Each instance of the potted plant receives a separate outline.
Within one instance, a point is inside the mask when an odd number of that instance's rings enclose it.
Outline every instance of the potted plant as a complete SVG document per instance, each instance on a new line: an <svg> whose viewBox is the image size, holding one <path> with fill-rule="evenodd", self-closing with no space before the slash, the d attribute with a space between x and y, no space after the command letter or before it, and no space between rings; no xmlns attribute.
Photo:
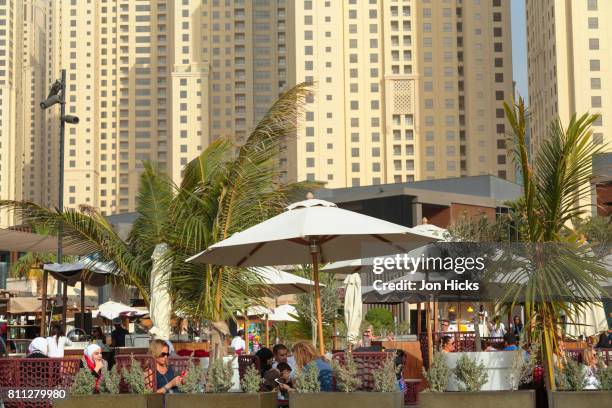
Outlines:
<svg viewBox="0 0 612 408"><path fill-rule="evenodd" d="M224 364L223 359L217 359L209 365L206 375L201 368L192 363L187 371L184 382L179 388L181 393L166 395L165 408L188 408L203 405L219 408L247 407L262 408L276 408L277 400L275 392L259 392L261 380L259 373L254 367L248 369L242 382L243 392L228 392L232 386L233 368L233 359Z"/></svg>
<svg viewBox="0 0 612 408"><path fill-rule="evenodd" d="M295 386L295 391L290 393L289 401L291 408L307 408L311 407L324 408L341 407L362 408L381 407L398 408L403 407L403 395L399 390L396 375L396 370L393 359L388 359L380 369L374 371L375 391L371 392L358 391L360 383L357 373L357 366L350 353L346 353L343 367L335 360L332 364L338 392L320 392L319 371L314 365L300 371L296 377Z"/></svg>
<svg viewBox="0 0 612 408"><path fill-rule="evenodd" d="M557 390L553 391L549 391L549 408L560 408L582 406L607 406L612 400L612 367L607 367L600 363L595 374L598 384L599 389L595 390L585 390L586 383L585 370L583 365L570 359L562 369L557 371L555 375Z"/></svg>
<svg viewBox="0 0 612 408"><path fill-rule="evenodd" d="M503 403L503 407L518 408L524 408L535 407L535 394L532 390L524 391L480 391L488 380L487 368L482 362L478 362L467 354L473 353L463 353L457 361L455 369L450 369L447 364L446 353L435 353L429 371L423 371L430 387L420 394L419 406L423 407L458 406L468 406L473 408L486 407L496 407ZM459 392L446 392L452 374L458 385Z"/></svg>
<svg viewBox="0 0 612 408"><path fill-rule="evenodd" d="M101 379L96 390L96 386L95 379L87 367L80 369L75 376L73 383L68 393L68 398L53 401L54 407L65 408L80 408L84 406L94 408L108 408L110 403L115 408L163 408L163 397L151 394L145 391L146 387L141 388L135 387L129 389L132 391L141 391L141 392L126 394L119 394L119 385L122 377L115 366L112 370L102 369ZM123 372L124 378L127 382L135 380L139 371L141 375L141 379L136 381L144 383L144 373L137 362L133 364L130 373L125 377L126 371Z"/></svg>

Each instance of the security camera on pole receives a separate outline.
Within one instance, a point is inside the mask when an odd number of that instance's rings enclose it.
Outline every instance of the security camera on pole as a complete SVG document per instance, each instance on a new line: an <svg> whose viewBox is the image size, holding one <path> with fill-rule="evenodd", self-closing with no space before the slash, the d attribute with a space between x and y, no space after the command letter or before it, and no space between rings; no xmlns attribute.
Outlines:
<svg viewBox="0 0 612 408"><path fill-rule="evenodd" d="M47 99L40 103L41 109L45 110L59 103L61 108L60 115L59 174L58 208L63 212L63 195L64 173L64 151L65 123L74 124L79 124L79 117L65 114L66 85L66 69L61 70L61 80L56 80L51 87ZM43 276L42 310L41 329L41 336L45 337L46 333L45 326L46 326L47 302L47 287L48 273L45 269ZM66 322L67 296L67 283L64 281L62 303L62 326L65 332ZM57 263L62 263L62 226L60 222L58 229Z"/></svg>

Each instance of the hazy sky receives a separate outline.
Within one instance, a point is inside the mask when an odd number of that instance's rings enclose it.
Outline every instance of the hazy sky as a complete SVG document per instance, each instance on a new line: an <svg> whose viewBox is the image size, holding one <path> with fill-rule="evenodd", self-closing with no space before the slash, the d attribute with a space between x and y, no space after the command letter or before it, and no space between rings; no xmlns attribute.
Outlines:
<svg viewBox="0 0 612 408"><path fill-rule="evenodd" d="M527 63L526 34L525 0L511 0L512 46L513 70L513 77L516 84L517 91L528 103L528 86Z"/></svg>

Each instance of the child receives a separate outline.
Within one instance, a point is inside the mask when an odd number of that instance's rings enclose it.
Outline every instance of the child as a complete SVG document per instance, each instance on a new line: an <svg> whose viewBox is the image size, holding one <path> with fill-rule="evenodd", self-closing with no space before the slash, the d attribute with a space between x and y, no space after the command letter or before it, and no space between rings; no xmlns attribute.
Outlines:
<svg viewBox="0 0 612 408"><path fill-rule="evenodd" d="M276 369L280 370L280 376L278 379L279 395L279 399L288 400L288 392L293 389L292 386L293 386L292 382L290 378L292 370L289 364L282 362L283 363L278 363Z"/></svg>

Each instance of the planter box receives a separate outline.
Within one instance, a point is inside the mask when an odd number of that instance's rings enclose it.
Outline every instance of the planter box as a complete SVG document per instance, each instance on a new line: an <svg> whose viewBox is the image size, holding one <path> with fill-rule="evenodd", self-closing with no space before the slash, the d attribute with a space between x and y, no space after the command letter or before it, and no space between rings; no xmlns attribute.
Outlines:
<svg viewBox="0 0 612 408"><path fill-rule="evenodd" d="M523 391L492 391L470 392L444 392L440 393L432 392L423 392L419 394L419 408L456 407L485 408L499 408L503 406L505 408L535 408L535 393L532 389ZM574 408L582 405L576 405L571 408Z"/></svg>
<svg viewBox="0 0 612 408"><path fill-rule="evenodd" d="M305 393L290 392L289 397L289 404L291 408L370 408L374 407L379 408L403 408L404 404L404 395L400 392L387 393L371 392L355 392L351 393L337 392Z"/></svg>
<svg viewBox="0 0 612 408"><path fill-rule="evenodd" d="M146 395L126 394L112 395L105 394L101 395L75 396L64 399L53 401L53 408L82 408L84 407L91 408L163 408L164 404L164 399L162 394L150 394Z"/></svg>
<svg viewBox="0 0 612 408"><path fill-rule="evenodd" d="M586 406L593 407L601 407L608 406L612 400L612 390L587 390L583 391L549 391L549 408L562 408L569 407L573 408Z"/></svg>
<svg viewBox="0 0 612 408"><path fill-rule="evenodd" d="M165 408L190 408L194 407L231 408L239 407L246 408L277 408L277 394L274 392L263 392L258 394L235 393L223 393L215 394L211 393L203 394L167 394L165 400Z"/></svg>

